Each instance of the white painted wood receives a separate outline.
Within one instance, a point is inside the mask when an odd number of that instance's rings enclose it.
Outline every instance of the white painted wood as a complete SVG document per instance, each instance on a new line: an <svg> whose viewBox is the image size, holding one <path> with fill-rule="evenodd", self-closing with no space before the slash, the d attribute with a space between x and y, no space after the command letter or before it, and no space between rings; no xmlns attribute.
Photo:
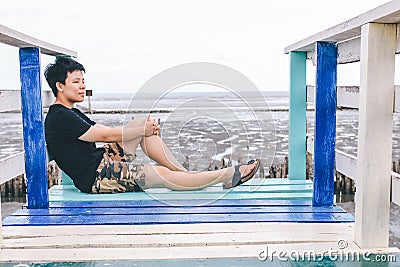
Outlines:
<svg viewBox="0 0 400 267"><path fill-rule="evenodd" d="M337 106L344 108L352 108L359 109L359 86L337 86ZM394 112L400 112L400 85L395 85L394 89ZM307 85L307 103L315 103L315 86Z"/></svg>
<svg viewBox="0 0 400 267"><path fill-rule="evenodd" d="M0 90L0 112L19 111L17 112L21 111L21 97L20 90Z"/></svg>
<svg viewBox="0 0 400 267"><path fill-rule="evenodd" d="M357 86L338 86L337 89L337 106L343 108L352 108L356 109L359 108L359 87ZM312 103L316 102L315 101L315 86L307 86L307 102ZM399 106L400 104L400 99L399 101ZM400 106L399 109L400 111Z"/></svg>
<svg viewBox="0 0 400 267"><path fill-rule="evenodd" d="M337 65L338 64L345 64L354 62L358 62L360 59L360 46L361 40L360 36L355 38L351 39L337 43L338 49ZM316 60L315 49L308 51L307 52L307 59L312 61L312 65L316 66Z"/></svg>
<svg viewBox="0 0 400 267"><path fill-rule="evenodd" d="M400 113L400 87L399 85L395 85L394 100L394 112L398 113L399 111Z"/></svg>
<svg viewBox="0 0 400 267"><path fill-rule="evenodd" d="M309 224L305 223L287 223L272 222L268 223L228 223L230 224L218 223L191 224L173 225L175 224L156 225L120 225L117 227L112 227L105 225L88 225L82 226L78 225L54 226L8 226L4 227L4 237L8 239L14 239L30 237L43 237L101 235L107 234L112 235L128 235L139 234L143 235L156 234L204 234L227 233L242 233L255 234L259 232L279 233L285 235L289 234L288 230L294 229L297 234L302 234L307 237L305 233L309 228ZM317 223L313 225L313 233L338 233L346 234L353 231L353 223Z"/></svg>
<svg viewBox="0 0 400 267"><path fill-rule="evenodd" d="M357 38L350 39L346 41L341 42L337 44L338 48L338 64L345 64L354 62L358 62L360 60L360 56L361 38L359 37L355 37Z"/></svg>
<svg viewBox="0 0 400 267"><path fill-rule="evenodd" d="M398 205L400 205L400 174L394 173L392 171L392 202Z"/></svg>
<svg viewBox="0 0 400 267"><path fill-rule="evenodd" d="M307 54L307 60L310 60L312 62L313 66L316 66L316 56L315 49L308 51Z"/></svg>
<svg viewBox="0 0 400 267"><path fill-rule="evenodd" d="M347 154L340 150L336 149L335 158L335 169L340 173L350 178L355 181L357 176L357 159L355 156ZM392 187L391 191L392 195L392 202L400 206L400 174L391 171ZM307 135L307 151L313 155L314 147L313 138L311 135Z"/></svg>
<svg viewBox="0 0 400 267"><path fill-rule="evenodd" d="M307 140L306 144L307 148L307 152L312 153L310 154L314 154L314 138L311 134L307 134L307 139L305 140Z"/></svg>
<svg viewBox="0 0 400 267"><path fill-rule="evenodd" d="M115 235L104 233L96 235L74 236L65 236L37 237L33 239L30 237L14 239L4 239L3 248L15 248L19 249L34 248L51 248L63 246L61 248L91 248L95 247L102 248L109 248L113 247L120 248L138 247L142 248L155 247L161 247L214 246L249 245L256 244L265 244L283 242L287 243L292 242L303 242L306 240L328 240L335 241L336 237L332 239L332 232L328 233L318 233L307 231L303 231L303 233L293 233L289 236L283 236L281 232L264 231L250 234L248 233L226 233L170 234L137 234ZM352 239L353 232L339 235L341 239L348 240ZM303 236L307 233L307 237Z"/></svg>
<svg viewBox="0 0 400 267"><path fill-rule="evenodd" d="M400 37L399 39L400 35L400 24L397 24L397 28L396 43L396 54L400 53Z"/></svg>
<svg viewBox="0 0 400 267"><path fill-rule="evenodd" d="M359 125L358 140L357 181L355 232L355 242L362 248L387 247L389 238L390 184L392 153L393 105L396 25L392 24L384 24L370 23L362 26L361 53L361 63Z"/></svg>
<svg viewBox="0 0 400 267"><path fill-rule="evenodd" d="M357 175L357 157L347 154L341 151L336 149L335 158L335 162L336 170L342 174L354 180L356 179Z"/></svg>
<svg viewBox="0 0 400 267"><path fill-rule="evenodd" d="M1 89L0 92L0 112L20 112L21 110L21 97L20 90L15 90ZM51 91L46 90L42 91L42 103L44 108L46 108L53 104L55 100L55 98L52 92L52 91Z"/></svg>
<svg viewBox="0 0 400 267"><path fill-rule="evenodd" d="M273 251L276 257L276 253L282 251L288 253L295 251L301 253L312 250L319 256L330 247L335 247L338 242L321 242L310 242L286 244L261 244L255 245L223 246L163 247L139 248L87 248L65 249L61 248L51 249L5 249L1 250L0 259L3 262L31 262L54 261L60 261L64 262L79 261L120 260L167 260L190 259L232 258L257 258L260 253L263 258L266 250L270 257ZM350 247L345 251L356 251L356 246L350 242Z"/></svg>
<svg viewBox="0 0 400 267"><path fill-rule="evenodd" d="M20 152L20 153L8 157L1 160L0 161L0 184L2 184L20 175L25 173L24 156L24 152Z"/></svg>
<svg viewBox="0 0 400 267"><path fill-rule="evenodd" d="M0 43L2 43L16 47L20 48L31 47L36 47L40 48L41 52L42 53L53 56L64 55L75 57L77 57L77 53L74 51L54 45L40 40L19 32L10 28L0 25Z"/></svg>
<svg viewBox="0 0 400 267"><path fill-rule="evenodd" d="M376 8L328 29L315 34L291 45L285 48L283 52L288 53L292 51L310 51L315 49L315 43L318 41L324 41L336 43L355 38L361 35L361 27L366 24L371 22L388 23L400 23L400 0L394 0Z"/></svg>
<svg viewBox="0 0 400 267"><path fill-rule="evenodd" d="M357 86L342 86L337 88L337 105L338 107L349 108L359 108L359 87Z"/></svg>
<svg viewBox="0 0 400 267"><path fill-rule="evenodd" d="M42 103L44 108L46 108L53 104L55 100L55 98L52 92L53 91L43 90L42 93Z"/></svg>
<svg viewBox="0 0 400 267"><path fill-rule="evenodd" d="M4 248L0 253L0 261L66 261L91 260L185 259L228 258L253 258L265 254L271 256L273 251L280 251L288 253L294 251L300 253L313 250L318 256L329 248L338 249L337 241L343 239L349 244L344 252L363 252L353 243L354 229L354 223L314 223L310 229L310 223L212 223L210 224L159 225L104 226L20 226L4 227ZM400 252L397 248L384 248L380 250L376 249L370 252L387 253L393 253Z"/></svg>
<svg viewBox="0 0 400 267"><path fill-rule="evenodd" d="M306 88L306 99L307 103L315 103L315 93L316 87L314 86L307 85Z"/></svg>
<svg viewBox="0 0 400 267"><path fill-rule="evenodd" d="M343 174L352 179L355 180L356 176L356 174L357 168L356 170L357 159L356 157L345 153L344 152L337 149L335 151L335 168L338 172ZM307 151L312 154L314 153L314 145L313 138L310 134L307 138Z"/></svg>

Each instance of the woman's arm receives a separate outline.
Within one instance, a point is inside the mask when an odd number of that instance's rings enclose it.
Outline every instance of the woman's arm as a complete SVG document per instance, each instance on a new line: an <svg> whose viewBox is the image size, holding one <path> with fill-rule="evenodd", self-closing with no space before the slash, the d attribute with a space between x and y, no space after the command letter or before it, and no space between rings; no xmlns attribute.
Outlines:
<svg viewBox="0 0 400 267"><path fill-rule="evenodd" d="M159 130L159 125L158 125L148 118L142 126L137 126L137 124L129 123L124 126L114 127L108 127L100 124L96 124L90 127L88 131L87 131L79 137L80 140L90 142L107 142L105 143L127 141L133 139L143 136L150 136L156 134L158 134Z"/></svg>

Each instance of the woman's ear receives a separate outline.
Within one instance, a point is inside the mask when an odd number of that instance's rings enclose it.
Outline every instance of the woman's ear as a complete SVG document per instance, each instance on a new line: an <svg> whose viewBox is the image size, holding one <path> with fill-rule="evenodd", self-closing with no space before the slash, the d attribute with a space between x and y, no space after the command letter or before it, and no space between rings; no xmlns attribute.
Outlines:
<svg viewBox="0 0 400 267"><path fill-rule="evenodd" d="M57 90L62 92L63 90L63 84L60 82L56 82L56 88L59 89Z"/></svg>

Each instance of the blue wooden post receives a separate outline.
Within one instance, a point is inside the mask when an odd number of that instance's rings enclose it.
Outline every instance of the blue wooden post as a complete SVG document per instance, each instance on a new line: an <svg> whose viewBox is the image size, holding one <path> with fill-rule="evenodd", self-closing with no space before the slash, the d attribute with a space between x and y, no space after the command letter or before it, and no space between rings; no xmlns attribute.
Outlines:
<svg viewBox="0 0 400 267"><path fill-rule="evenodd" d="M40 50L37 48L22 48L19 50L20 64L21 96L22 106L22 113L23 131L25 155L25 167L27 187L28 203L28 208L46 208L49 206L48 191L48 182L47 169L46 152L44 132L44 124L42 106L40 68Z"/></svg>
<svg viewBox="0 0 400 267"><path fill-rule="evenodd" d="M289 166L288 177L292 180L306 180L306 52L290 52L290 102L289 115L290 119L289 124Z"/></svg>
<svg viewBox="0 0 400 267"><path fill-rule="evenodd" d="M334 175L335 153L336 123L336 115L337 99L336 95L337 73L337 48L336 44L325 42L317 42L317 56L316 79L315 121L314 144L314 179L313 206L329 206L333 205L334 189Z"/></svg>

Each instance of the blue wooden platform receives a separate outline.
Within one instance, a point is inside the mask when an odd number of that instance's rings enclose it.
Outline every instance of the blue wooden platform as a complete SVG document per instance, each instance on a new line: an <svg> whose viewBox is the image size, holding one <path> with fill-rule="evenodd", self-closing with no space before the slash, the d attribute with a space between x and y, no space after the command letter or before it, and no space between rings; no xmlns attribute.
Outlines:
<svg viewBox="0 0 400 267"><path fill-rule="evenodd" d="M154 189L141 192L118 194L86 194L79 192L74 186L55 186L50 189L50 207L43 209L28 209L24 207L3 220L3 226L42 225L132 225L157 224L226 223L269 222L293 222L310 223L333 222L354 222L353 216L337 206L317 207L312 207L312 183L308 181L292 181L285 179L256 180L251 183L238 187L233 190L222 189L221 185L212 186L203 190L178 192L165 189Z"/></svg>
<svg viewBox="0 0 400 267"><path fill-rule="evenodd" d="M199 201L191 201L187 200L183 202L178 201L168 204L155 200L147 200L145 201L120 201L72 202L51 202L48 209L24 209L19 210L3 220L3 226L40 225L113 225L164 224L214 223L279 222L296 222L309 223L332 222L354 222L353 216L339 207L313 207L311 201L299 200L288 200L284 201L274 200L218 200L198 207Z"/></svg>

